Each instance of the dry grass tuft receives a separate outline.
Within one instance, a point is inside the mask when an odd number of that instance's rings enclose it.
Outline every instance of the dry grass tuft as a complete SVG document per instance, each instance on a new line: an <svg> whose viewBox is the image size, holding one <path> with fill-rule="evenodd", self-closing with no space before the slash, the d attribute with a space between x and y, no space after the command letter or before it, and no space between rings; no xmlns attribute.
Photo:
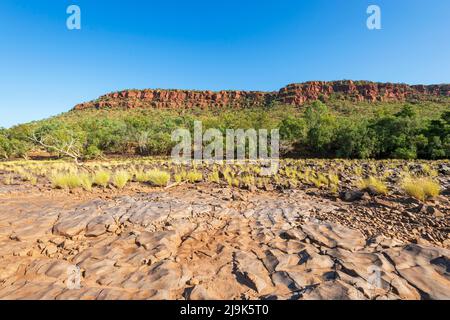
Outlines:
<svg viewBox="0 0 450 320"><path fill-rule="evenodd" d="M404 178L401 184L402 189L409 195L419 200L424 201L430 198L437 197L440 193L441 189L440 184L436 182L429 178L424 177L416 178L408 177Z"/></svg>
<svg viewBox="0 0 450 320"><path fill-rule="evenodd" d="M195 171L189 171L186 176L186 180L191 183L194 183L199 182L203 180L203 174L201 172Z"/></svg>
<svg viewBox="0 0 450 320"><path fill-rule="evenodd" d="M154 169L146 173L146 181L156 186L167 186L170 180L170 174L167 172Z"/></svg>
<svg viewBox="0 0 450 320"><path fill-rule="evenodd" d="M373 193L386 195L388 193L388 189L385 183L377 178L373 176L371 176L366 179L361 180L358 185L359 188L363 190L367 190Z"/></svg>
<svg viewBox="0 0 450 320"><path fill-rule="evenodd" d="M100 170L95 173L93 177L93 183L98 186L103 187L107 187L111 177L111 175L108 171Z"/></svg>
<svg viewBox="0 0 450 320"><path fill-rule="evenodd" d="M130 174L126 171L119 171L115 173L112 179L112 182L115 187L119 189L123 189L128 183L130 180Z"/></svg>
<svg viewBox="0 0 450 320"><path fill-rule="evenodd" d="M81 187L82 183L80 176L76 174L70 173L54 173L50 178L53 187L59 189L71 189L69 190L75 189Z"/></svg>

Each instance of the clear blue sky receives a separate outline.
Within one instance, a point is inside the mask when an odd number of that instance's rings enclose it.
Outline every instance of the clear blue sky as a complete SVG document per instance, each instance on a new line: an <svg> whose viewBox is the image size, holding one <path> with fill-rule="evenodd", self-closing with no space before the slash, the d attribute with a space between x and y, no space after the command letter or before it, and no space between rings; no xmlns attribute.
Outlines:
<svg viewBox="0 0 450 320"><path fill-rule="evenodd" d="M8 127L14 124L43 118L66 111L78 103L95 98L105 93L128 88L152 88L277 90L288 83L315 80L349 79L431 84L450 82L450 0L312 0L266 1L262 0L190 1L38 0L0 0L0 126ZM366 28L366 9L369 4L378 4L382 11L382 30L372 32ZM82 30L70 32L66 27L66 8L71 4L79 5L82 12Z"/></svg>

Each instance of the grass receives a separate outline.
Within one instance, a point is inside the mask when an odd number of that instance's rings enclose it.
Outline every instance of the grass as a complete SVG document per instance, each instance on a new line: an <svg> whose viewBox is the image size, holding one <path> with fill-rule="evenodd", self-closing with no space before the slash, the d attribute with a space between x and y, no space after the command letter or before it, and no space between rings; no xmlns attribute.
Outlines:
<svg viewBox="0 0 450 320"><path fill-rule="evenodd" d="M251 175L246 175L241 179L242 183L242 184L245 188L249 188L249 189L255 186L255 177Z"/></svg>
<svg viewBox="0 0 450 320"><path fill-rule="evenodd" d="M80 180L81 186L84 190L89 192L92 191L93 181L91 175L87 174L82 174L79 176Z"/></svg>
<svg viewBox="0 0 450 320"><path fill-rule="evenodd" d="M426 179L428 178L421 180L421 184L425 194L427 197L432 198L436 197L440 194L441 190L440 184L436 182L431 179Z"/></svg>
<svg viewBox="0 0 450 320"><path fill-rule="evenodd" d="M146 180L152 184L156 186L167 186L170 180L171 175L167 172L155 169L146 173Z"/></svg>
<svg viewBox="0 0 450 320"><path fill-rule="evenodd" d="M385 183L379 179L373 176L367 177L369 178L364 179L359 182L359 187L360 189L369 191L375 194L380 194L385 195L388 193L388 189Z"/></svg>
<svg viewBox="0 0 450 320"><path fill-rule="evenodd" d="M320 173L316 173L318 174L310 174L308 179L307 180L311 183L317 188L321 188L323 186L328 185L329 181L327 177L324 175Z"/></svg>
<svg viewBox="0 0 450 320"><path fill-rule="evenodd" d="M334 185L338 186L340 182L339 177L339 176L333 173L329 173L328 178L330 185Z"/></svg>
<svg viewBox="0 0 450 320"><path fill-rule="evenodd" d="M437 177L438 175L438 174L437 170L433 169L429 164L422 164L422 169L425 174L426 175L432 177Z"/></svg>
<svg viewBox="0 0 450 320"><path fill-rule="evenodd" d="M186 180L187 174L187 172L183 170L179 172L178 172L174 175L174 179L176 183L181 183L181 182Z"/></svg>
<svg viewBox="0 0 450 320"><path fill-rule="evenodd" d="M115 173L112 179L112 182L115 187L119 189L123 189L128 183L130 180L130 176L128 172L122 170Z"/></svg>
<svg viewBox="0 0 450 320"><path fill-rule="evenodd" d="M70 190L78 188L82 186L82 181L79 175L70 173L57 173L53 175L52 175L50 179L53 187L59 189L70 189Z"/></svg>
<svg viewBox="0 0 450 320"><path fill-rule="evenodd" d="M142 171L137 171L135 174L135 181L138 182L143 183L148 182L148 176L146 172Z"/></svg>
<svg viewBox="0 0 450 320"><path fill-rule="evenodd" d="M10 174L4 177L4 184L7 185L12 185L14 181L14 179L12 175Z"/></svg>
<svg viewBox="0 0 450 320"><path fill-rule="evenodd" d="M19 175L21 175L21 180L31 182L33 185L37 183L37 179L32 173L28 172L23 172Z"/></svg>
<svg viewBox="0 0 450 320"><path fill-rule="evenodd" d="M186 180L191 183L194 183L199 182L203 180L203 174L201 172L197 171L189 171L186 176Z"/></svg>
<svg viewBox="0 0 450 320"><path fill-rule="evenodd" d="M213 170L209 176L208 180L210 181L208 182L212 182L218 184L220 183L220 179L219 172L217 170Z"/></svg>
<svg viewBox="0 0 450 320"><path fill-rule="evenodd" d="M305 189L311 186L315 186L331 194L337 194L342 187L352 183L356 177L354 172L362 172L362 177L369 175L367 179L362 180L358 185L362 188L378 194L386 194L388 190L387 186L392 186L393 181L400 180L400 186L405 192L423 201L439 194L440 186L436 182L435 176L440 175L436 170L443 161L412 161L390 160L383 161L363 160L280 159L280 171L275 175L268 177L260 175L260 165L252 163L231 163L225 162L212 164L176 164L167 159L155 158L143 158L139 159L111 159L107 161L91 161L84 163L81 168L73 163L61 161L13 161L0 163L0 183L7 184L22 182L29 184L44 183L50 181L55 188L66 189L82 188L87 191L92 190L93 185L104 189L111 185L120 189L124 188L131 180L144 183L150 183L156 186L166 186L170 181L196 183L204 180L213 183L248 189L276 187L296 189ZM371 174L378 167L379 175ZM413 182L410 177L424 177L416 178Z"/></svg>
<svg viewBox="0 0 450 320"><path fill-rule="evenodd" d="M96 185L104 188L107 187L110 181L111 175L108 171L101 170L96 172L95 173L93 177L93 183Z"/></svg>
<svg viewBox="0 0 450 320"><path fill-rule="evenodd" d="M421 201L425 201L430 198L434 198L440 194L441 188L439 184L431 179L426 177L421 177L417 178L407 177L402 181L401 186L405 193Z"/></svg>

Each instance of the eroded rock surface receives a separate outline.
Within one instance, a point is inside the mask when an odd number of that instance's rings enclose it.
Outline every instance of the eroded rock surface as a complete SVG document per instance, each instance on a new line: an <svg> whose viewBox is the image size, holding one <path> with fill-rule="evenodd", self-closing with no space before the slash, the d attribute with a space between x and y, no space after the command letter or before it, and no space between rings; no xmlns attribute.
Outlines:
<svg viewBox="0 0 450 320"><path fill-rule="evenodd" d="M0 299L450 299L450 250L436 246L409 243L381 235L367 236L363 231L322 219L327 213L332 217L343 208L329 203L312 201L303 195L270 199L263 195L248 197L226 196L226 191L206 192L195 188L181 191L163 192L120 197L113 200L95 200L70 208L41 205L24 207L20 210L6 210L6 205L0 206Z"/></svg>

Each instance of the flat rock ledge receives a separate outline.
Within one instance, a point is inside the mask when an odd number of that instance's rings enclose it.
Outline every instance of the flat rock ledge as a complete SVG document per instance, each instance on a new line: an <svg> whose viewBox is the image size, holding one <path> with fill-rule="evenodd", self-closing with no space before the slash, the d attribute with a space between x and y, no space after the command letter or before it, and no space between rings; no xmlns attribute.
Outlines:
<svg viewBox="0 0 450 320"><path fill-rule="evenodd" d="M334 223L314 219L311 213L318 210L335 210L329 207L320 209L307 202L289 202L255 199L237 207L234 202L194 191L181 195L172 195L164 192L124 197L108 201L94 200L72 209L36 208L19 212L0 212L0 299L336 299L450 299L450 251L444 248L403 242L382 236L367 238L359 231Z"/></svg>

